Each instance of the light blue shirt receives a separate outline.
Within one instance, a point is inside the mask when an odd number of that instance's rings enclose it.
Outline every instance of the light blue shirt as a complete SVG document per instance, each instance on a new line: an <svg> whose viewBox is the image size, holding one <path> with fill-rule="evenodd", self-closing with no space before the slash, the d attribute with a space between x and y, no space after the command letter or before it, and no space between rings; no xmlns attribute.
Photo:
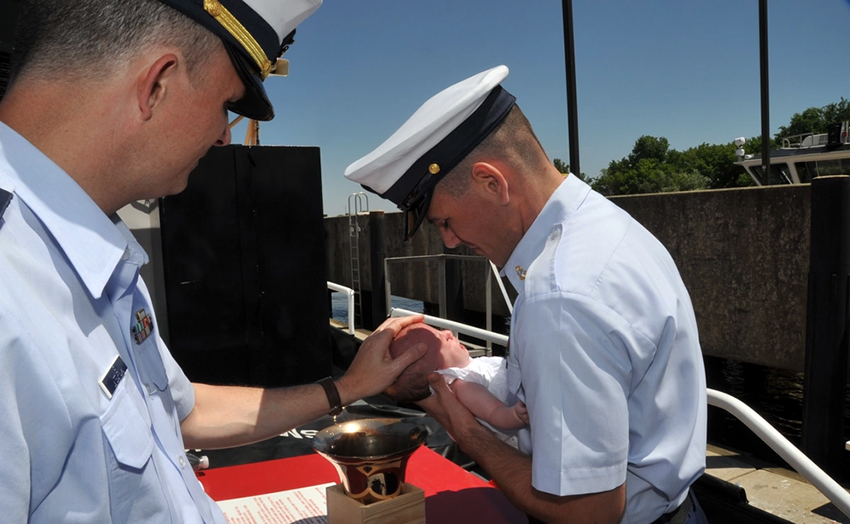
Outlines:
<svg viewBox="0 0 850 524"><path fill-rule="evenodd" d="M571 175L559 186L513 252L503 271L519 293L512 318L508 376L511 390L528 405L531 431L520 431L520 449L532 455L532 484L538 490L562 496L612 490L625 482L627 502L623 523L646 523L679 506L691 485L705 469L707 403L704 370L694 311L687 291L672 259L661 243L625 212Z"/></svg>
<svg viewBox="0 0 850 524"><path fill-rule="evenodd" d="M161 341L148 292L138 272L148 258L120 219L107 217L75 181L16 132L0 122L0 188L14 195L0 222L0 414L0 513L4 522L56 523L163 522L226 522L218 507L205 495L185 456L179 424L194 406L194 389ZM103 380L119 356L127 366L126 375ZM134 337L131 327L146 316L153 329Z"/></svg>

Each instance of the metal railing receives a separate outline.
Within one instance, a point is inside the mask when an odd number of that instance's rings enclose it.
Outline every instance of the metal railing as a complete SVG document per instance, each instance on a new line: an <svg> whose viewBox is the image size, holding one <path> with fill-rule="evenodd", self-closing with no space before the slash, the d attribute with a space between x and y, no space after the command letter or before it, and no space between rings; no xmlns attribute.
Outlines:
<svg viewBox="0 0 850 524"><path fill-rule="evenodd" d="M358 219L359 215L369 213L368 195L363 192L350 194L348 201L349 236L350 274L350 281L354 294L353 310L355 319L359 319L362 323L363 319L362 302L362 293L360 275L360 263L359 240L361 230Z"/></svg>
<svg viewBox="0 0 850 524"><path fill-rule="evenodd" d="M424 323L443 329L448 329L456 333L461 333L487 341L489 343L495 343L506 347L509 337L501 334L445 319L428 315L424 315ZM391 317L411 316L421 314L412 311L400 308L391 308L390 313Z"/></svg>
<svg viewBox="0 0 850 524"><path fill-rule="evenodd" d="M728 394L707 388L708 404L725 410L741 421L792 467L820 491L845 515L850 517L850 494L763 418L743 402Z"/></svg>
<svg viewBox="0 0 850 524"><path fill-rule="evenodd" d="M446 266L445 261L449 259L481 262L485 262L485 332L492 332L492 295L491 270L495 275L508 308L512 313L512 305L496 268L489 260L483 257L477 256L446 254L428 255L397 257L388 257L384 259L385 295L387 314L391 315L393 310L391 298L390 265L405 262L421 262L435 259L440 261L438 278L439 282L439 295L438 301L440 321L447 316L446 279ZM486 346L487 354L491 354L492 350L491 340L485 337L479 337L487 342ZM456 328L445 327L450 330L457 332Z"/></svg>
<svg viewBox="0 0 850 524"><path fill-rule="evenodd" d="M354 315L355 317L354 298L354 290L350 288L328 281L327 284L327 288L332 291L343 293L347 295L348 313L348 333L354 335L355 333L355 322Z"/></svg>

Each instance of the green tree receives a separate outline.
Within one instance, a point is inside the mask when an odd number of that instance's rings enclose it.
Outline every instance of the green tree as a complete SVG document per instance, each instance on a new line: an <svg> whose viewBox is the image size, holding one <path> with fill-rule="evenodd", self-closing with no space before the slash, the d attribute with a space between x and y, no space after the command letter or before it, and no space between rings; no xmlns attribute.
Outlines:
<svg viewBox="0 0 850 524"><path fill-rule="evenodd" d="M850 102L842 97L839 102L828 104L820 108L812 107L805 110L801 113L795 113L791 118L788 126L780 126L779 131L776 135L777 140L794 136L813 133L817 134L826 132L829 124L842 122L850 120Z"/></svg>
<svg viewBox="0 0 850 524"><path fill-rule="evenodd" d="M612 160L609 164L591 184L594 189L605 195L617 195L752 186L754 182L742 167L735 165L737 159L735 143L719 144L704 143L680 152L670 148L667 138L644 135L637 139L630 154L619 160ZM820 108L809 108L792 116L787 126L780 126L780 132L769 141L771 150L776 149L784 138L807 133L825 133L829 124L850 121L850 101L842 97L839 102L826 105ZM747 140L744 146L746 154L761 154L762 138L758 136ZM556 159L556 166L564 164Z"/></svg>
<svg viewBox="0 0 850 524"><path fill-rule="evenodd" d="M842 122L850 121L850 102L842 97L838 103L828 104L822 108L822 112L825 125Z"/></svg>
<svg viewBox="0 0 850 524"><path fill-rule="evenodd" d="M669 141L663 137L654 137L645 135L638 138L629 157L630 164L634 167L639 162L644 159L653 159L662 163L666 160L669 148Z"/></svg>
<svg viewBox="0 0 850 524"><path fill-rule="evenodd" d="M694 170L680 171L673 164L662 162L655 158L643 158L632 165L626 158L618 162L612 161L602 175L595 180L592 187L603 195L618 195L700 190L708 187L708 179Z"/></svg>
<svg viewBox="0 0 850 524"><path fill-rule="evenodd" d="M786 138L798 135L825 132L825 126L821 109L812 107L807 109L801 113L794 113L788 126L780 126L779 131L776 135L777 139Z"/></svg>
<svg viewBox="0 0 850 524"><path fill-rule="evenodd" d="M734 164L737 160L736 152L737 148L732 142L725 144L709 144L705 143L681 152L671 150L667 161L677 167L677 171L684 173L689 172L697 173L707 180L707 188L715 189L720 188L741 187L741 175L747 175L743 168ZM748 176L744 176L745 185L749 185L745 180L750 180Z"/></svg>
<svg viewBox="0 0 850 524"><path fill-rule="evenodd" d="M630 155L618 161L611 161L608 166L592 184L593 189L605 195L616 195L695 190L707 188L710 180L695 169L668 161L668 159L678 159L681 155L677 152L669 149L669 141L665 138L644 135L637 140Z"/></svg>

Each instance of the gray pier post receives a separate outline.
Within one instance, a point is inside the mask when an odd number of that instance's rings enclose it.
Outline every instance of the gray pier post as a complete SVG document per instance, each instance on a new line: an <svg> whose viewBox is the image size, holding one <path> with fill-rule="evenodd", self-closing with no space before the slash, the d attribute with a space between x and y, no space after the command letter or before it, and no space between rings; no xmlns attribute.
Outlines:
<svg viewBox="0 0 850 524"><path fill-rule="evenodd" d="M807 315L802 444L802 451L828 473L840 477L844 475L845 450L844 415L848 357L848 290L850 270L850 175L816 177L811 184L811 236Z"/></svg>

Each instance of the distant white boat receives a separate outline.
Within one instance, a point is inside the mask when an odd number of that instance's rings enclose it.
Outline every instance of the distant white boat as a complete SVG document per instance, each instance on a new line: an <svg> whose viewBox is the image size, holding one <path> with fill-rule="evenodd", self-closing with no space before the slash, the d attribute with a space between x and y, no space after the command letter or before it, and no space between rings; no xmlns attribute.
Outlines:
<svg viewBox="0 0 850 524"><path fill-rule="evenodd" d="M774 185L810 183L812 179L821 176L844 174L850 175L850 122L831 124L827 133L819 134L809 133L782 139L782 147L770 151L770 173L766 178L761 155L747 154L744 149L745 138L735 139L739 161L734 164L743 166L757 185Z"/></svg>

